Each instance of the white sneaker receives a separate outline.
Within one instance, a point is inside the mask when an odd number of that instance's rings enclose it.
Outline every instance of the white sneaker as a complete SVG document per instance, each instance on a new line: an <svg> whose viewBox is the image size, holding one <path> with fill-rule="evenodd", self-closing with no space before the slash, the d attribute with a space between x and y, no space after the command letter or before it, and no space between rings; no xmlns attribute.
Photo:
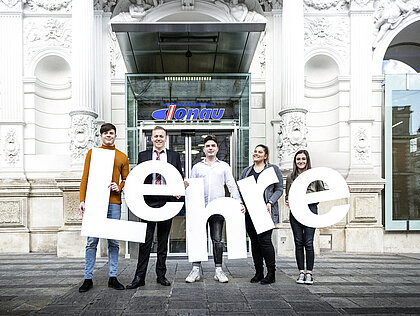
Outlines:
<svg viewBox="0 0 420 316"><path fill-rule="evenodd" d="M305 275L302 271L299 275L297 281L296 279L296 283L300 284L304 284L305 282Z"/></svg>
<svg viewBox="0 0 420 316"><path fill-rule="evenodd" d="M200 280L200 268L198 267L193 267L193 268L185 280L188 283L194 283L196 281Z"/></svg>
<svg viewBox="0 0 420 316"><path fill-rule="evenodd" d="M310 285L314 283L314 282L313 278L312 273L306 273L305 280L305 284L309 284Z"/></svg>
<svg viewBox="0 0 420 316"><path fill-rule="evenodd" d="M226 275L221 268L216 268L214 279L217 281L219 281L221 283L227 283L228 281L228 279Z"/></svg>

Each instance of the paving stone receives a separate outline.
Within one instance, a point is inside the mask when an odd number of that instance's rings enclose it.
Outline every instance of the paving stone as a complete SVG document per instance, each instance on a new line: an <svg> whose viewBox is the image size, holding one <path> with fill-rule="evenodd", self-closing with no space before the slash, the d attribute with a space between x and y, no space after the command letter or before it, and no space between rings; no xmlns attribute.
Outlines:
<svg viewBox="0 0 420 316"><path fill-rule="evenodd" d="M208 309L168 309L167 314L169 316L195 316L210 315L210 313Z"/></svg>
<svg viewBox="0 0 420 316"><path fill-rule="evenodd" d="M185 310L194 309L194 310L201 309L208 309L207 302L203 300L204 301L171 301L169 304L168 309L181 309Z"/></svg>
<svg viewBox="0 0 420 316"><path fill-rule="evenodd" d="M249 279L255 273L251 258L244 260L225 260L223 267L230 280L226 285L213 280L214 267L213 260L203 263L204 279L191 285L184 281L192 266L184 259L168 259L167 265L168 269L167 277L173 283L169 288L156 283L155 265L156 259L151 258L146 279L146 285L135 290L117 291L107 288L108 268L107 259L99 259L94 272L94 288L85 293L79 293L78 289L83 279L83 260L58 258L54 255L29 254L16 256L0 255L0 315L154 315L298 315L377 314L420 314L420 259L393 255L337 254L332 253L317 256L316 261L315 282L313 286L299 285L295 283L297 272L294 258L277 258L276 283L266 286L250 283ZM132 280L136 265L136 260L120 259L118 280L127 285Z"/></svg>
<svg viewBox="0 0 420 316"><path fill-rule="evenodd" d="M285 301L281 300L251 300L253 301L249 301L249 305L254 311L256 310L263 309L267 310L274 309L276 310L281 309L290 309L291 307L292 306Z"/></svg>
<svg viewBox="0 0 420 316"><path fill-rule="evenodd" d="M212 315L213 315L213 312L241 312L246 311L246 312L250 311L250 307L244 302L245 303L209 303L209 308Z"/></svg>
<svg viewBox="0 0 420 316"><path fill-rule="evenodd" d="M254 314L258 316L279 316L277 315L292 316L296 315L298 314L291 309L285 309L271 310L267 310L261 309L259 310L254 310Z"/></svg>

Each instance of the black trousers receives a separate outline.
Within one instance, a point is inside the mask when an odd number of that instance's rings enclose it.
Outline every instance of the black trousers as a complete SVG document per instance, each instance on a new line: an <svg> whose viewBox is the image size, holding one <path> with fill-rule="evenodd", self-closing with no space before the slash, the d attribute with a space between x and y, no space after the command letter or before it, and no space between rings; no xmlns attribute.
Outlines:
<svg viewBox="0 0 420 316"><path fill-rule="evenodd" d="M251 250L255 268L263 269L263 259L268 269L269 268L275 268L275 251L273 246L271 237L272 235L272 229L268 231L258 234L257 233L254 226L250 216L248 212L246 212L245 215L246 230L251 241Z"/></svg>
<svg viewBox="0 0 420 316"><path fill-rule="evenodd" d="M145 242L139 244L139 250L137 268L135 274L137 276L144 280L146 275L153 239L155 228L157 225L157 238L158 242L157 251L156 274L158 278L165 276L167 270L166 267L166 262L168 246L168 240L172 222L172 218L166 221L156 222L142 221L147 223L147 228L146 233Z"/></svg>
<svg viewBox="0 0 420 316"><path fill-rule="evenodd" d="M314 252L313 241L315 230L315 228L305 226L299 222L295 219L292 213L290 213L290 222L293 233L295 245L295 253L297 265L299 270L304 270L304 259L306 253L306 269L312 272L314 264ZM308 206L313 213L318 214L317 204L309 204Z"/></svg>
<svg viewBox="0 0 420 316"><path fill-rule="evenodd" d="M223 251L224 246L222 241L223 229L224 222L225 220L223 216L218 214L214 214L209 217L208 222L210 229L210 234L213 246L213 252L214 262L216 267L222 267ZM193 262L193 266L197 266L201 264L201 262Z"/></svg>

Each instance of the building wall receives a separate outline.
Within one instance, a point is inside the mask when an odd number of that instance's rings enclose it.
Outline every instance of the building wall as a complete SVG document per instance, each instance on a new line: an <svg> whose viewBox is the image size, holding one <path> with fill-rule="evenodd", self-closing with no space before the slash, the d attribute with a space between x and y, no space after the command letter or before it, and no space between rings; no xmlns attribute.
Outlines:
<svg viewBox="0 0 420 316"><path fill-rule="evenodd" d="M77 146L73 113L80 108L75 99L73 74L79 65L74 59L74 24L80 22L72 13L72 2L22 1L0 1L0 112L0 180L0 252L55 252L63 256L83 256L84 238L80 237L81 216L78 212L78 188L84 154L98 139L90 134L88 145ZM304 138L296 147L305 147L310 151L314 166L327 166L339 170L351 187L350 212L342 221L331 227L319 229L316 238L318 251L377 252L416 252L420 233L384 232L382 199L383 185L383 91L382 59L392 39L407 26L420 19L420 13L413 9L399 25L386 31L373 23L385 15L382 1L323 1L304 0L304 58L298 61L304 67L303 92L304 124L298 126ZM266 143L272 150L271 161L282 164L280 141L281 110L284 110L282 72L284 68L284 46L289 44L282 42L284 12L280 2L264 5L267 28L261 39L251 67L252 81L251 117L251 148L260 143ZM124 63L115 36L109 29L112 5L105 1L102 5L95 1L92 52L96 57L92 65L94 82L93 101L89 109L97 115L95 125L109 120L116 125L118 138L115 146L126 151ZM281 222L275 232L274 237L278 254L293 254L294 247L289 222L289 210L281 199ZM155 10L152 15L157 21L169 13ZM320 204L320 212L327 212L334 202ZM285 176L290 170L290 164L282 169ZM82 121L82 126L88 126L88 121ZM368 29L357 27L366 24ZM122 242L122 254L126 250Z"/></svg>

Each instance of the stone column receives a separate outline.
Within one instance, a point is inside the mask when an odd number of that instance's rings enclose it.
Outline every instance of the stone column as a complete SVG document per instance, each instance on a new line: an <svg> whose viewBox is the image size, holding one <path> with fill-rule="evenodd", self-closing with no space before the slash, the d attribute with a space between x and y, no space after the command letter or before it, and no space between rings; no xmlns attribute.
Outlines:
<svg viewBox="0 0 420 316"><path fill-rule="evenodd" d="M350 168L347 181L351 189L350 208L345 234L345 251L383 252L383 236L381 198L381 192L384 182L378 174L374 174L372 148L372 137L374 117L371 109L373 88L371 62L372 58L372 36L366 36L368 30L373 30L373 2L364 0L352 0L350 10L351 53L350 60L351 83L350 98Z"/></svg>
<svg viewBox="0 0 420 316"><path fill-rule="evenodd" d="M96 111L94 77L96 63L94 57L95 50L94 33L94 13L93 0L73 0L72 5L72 35L73 40L72 47L72 56L73 60L72 65L72 93L73 111L70 112L71 118L71 130L70 134L71 138L72 165L74 170L80 170L83 166L85 156L87 152L97 141L96 137L97 135L95 119L99 116Z"/></svg>
<svg viewBox="0 0 420 316"><path fill-rule="evenodd" d="M23 44L23 31L22 2L17 0L13 1L4 1L0 0L0 44L0 84L0 157L0 178L24 178L24 154L23 131L24 122L23 111L23 65L22 67L23 54L22 50Z"/></svg>
<svg viewBox="0 0 420 316"><path fill-rule="evenodd" d="M280 166L281 170L290 170L292 167L292 162L294 154L298 149L306 147L306 111L303 107L304 93L304 19L303 0L284 0L283 5L282 28L282 74L281 81L282 85L281 89L282 109L279 113L280 118L278 136L278 147Z"/></svg>
<svg viewBox="0 0 420 316"><path fill-rule="evenodd" d="M371 144L373 117L371 112L372 96L372 71L371 67L372 53L372 36L366 36L366 30L372 29L373 3L360 0L351 2L350 18L351 46L350 69L351 76L350 81L351 88L350 93L350 128L351 146L350 150L351 154L350 174L370 174L373 172L372 161L372 151Z"/></svg>
<svg viewBox="0 0 420 316"><path fill-rule="evenodd" d="M23 54L23 28L22 1L18 0L10 1L0 0L0 132L0 252L13 252L24 253L30 251L30 236L28 226L28 199L30 187L24 173L24 136L23 93L23 70L22 66Z"/></svg>
<svg viewBox="0 0 420 316"><path fill-rule="evenodd" d="M94 5L93 0L72 0L72 98L71 125L69 134L70 138L70 147L72 158L72 171L61 175L56 178L57 184L63 192L63 225L58 232L57 243L57 256L84 256L84 247L86 243L86 238L80 236L82 218L78 210L79 200L79 189L81 174L86 154L89 149L97 145L99 135L96 120L98 116L97 110L98 106L95 102L95 86L101 85L100 80L94 85L95 68L96 64L94 55L102 54L102 51L95 53L94 28Z"/></svg>
<svg viewBox="0 0 420 316"><path fill-rule="evenodd" d="M267 144L272 144L272 153L271 162L278 164L279 162L279 156L277 153L279 122L278 114L281 109L281 88L282 84L281 79L281 66L282 28L282 12L280 4L277 1L271 12L267 12L266 16L268 20L267 25L267 49L266 86L266 122L271 121L272 126L266 126L266 140Z"/></svg>

